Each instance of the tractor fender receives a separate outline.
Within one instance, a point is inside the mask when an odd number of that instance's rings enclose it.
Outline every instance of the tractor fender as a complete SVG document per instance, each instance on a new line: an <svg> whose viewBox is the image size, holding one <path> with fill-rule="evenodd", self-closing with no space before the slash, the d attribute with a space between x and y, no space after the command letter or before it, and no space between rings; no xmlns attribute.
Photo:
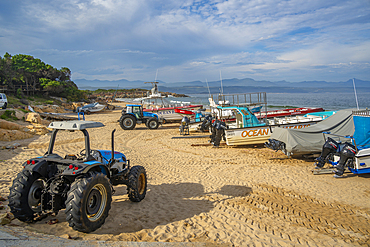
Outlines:
<svg viewBox="0 0 370 247"><path fill-rule="evenodd" d="M92 171L94 171L105 174L109 179L110 177L110 172L107 166L97 161L89 161L81 164L76 164L71 168L67 167L64 171L62 175L71 176L75 176L88 173Z"/></svg>
<svg viewBox="0 0 370 247"><path fill-rule="evenodd" d="M135 114L131 113L125 113L123 114L122 115L122 116L131 115L135 117L136 118L137 118Z"/></svg>
<svg viewBox="0 0 370 247"><path fill-rule="evenodd" d="M30 163L29 165L26 161L23 165L24 166L24 170L27 170L38 173L43 177L50 177L47 175L51 172L52 172L50 167L49 166L49 162L45 160L41 160L36 159L32 160L31 161L31 162L35 161L35 164Z"/></svg>

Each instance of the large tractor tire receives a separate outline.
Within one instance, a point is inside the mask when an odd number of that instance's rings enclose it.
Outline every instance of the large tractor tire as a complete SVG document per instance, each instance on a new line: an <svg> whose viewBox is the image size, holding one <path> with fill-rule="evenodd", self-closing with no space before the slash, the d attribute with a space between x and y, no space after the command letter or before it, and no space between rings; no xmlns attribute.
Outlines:
<svg viewBox="0 0 370 247"><path fill-rule="evenodd" d="M111 185L106 175L102 173L90 173L88 177L78 179L72 183L71 188L67 194L66 207L66 218L70 226L75 230L87 233L94 231L103 225L111 207L112 195Z"/></svg>
<svg viewBox="0 0 370 247"><path fill-rule="evenodd" d="M159 123L157 119L155 118L150 118L152 119L148 119L147 123L147 127L150 129L158 129L159 125Z"/></svg>
<svg viewBox="0 0 370 247"><path fill-rule="evenodd" d="M122 115L119 121L120 125L120 127L124 130L131 130L135 128L136 124L136 118L134 116L130 115Z"/></svg>
<svg viewBox="0 0 370 247"><path fill-rule="evenodd" d="M129 174L128 182L127 191L129 198L132 202L139 202L145 198L147 187L147 178L145 168L141 166L133 166L130 171Z"/></svg>
<svg viewBox="0 0 370 247"><path fill-rule="evenodd" d="M13 183L10 189L10 193L8 198L11 211L16 218L22 221L27 222L34 222L35 214L41 212L41 197L42 191L45 187L44 184L44 180L40 174L26 170L22 170L13 181Z"/></svg>

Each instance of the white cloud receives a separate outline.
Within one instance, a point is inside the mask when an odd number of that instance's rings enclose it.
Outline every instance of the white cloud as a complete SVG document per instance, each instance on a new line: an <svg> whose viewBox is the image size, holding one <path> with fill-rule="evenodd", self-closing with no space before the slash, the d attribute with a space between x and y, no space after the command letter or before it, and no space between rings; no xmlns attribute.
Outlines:
<svg viewBox="0 0 370 247"><path fill-rule="evenodd" d="M370 41L355 45L347 45L334 43L318 44L316 46L309 49L304 49L291 52L282 55L277 58L280 60L289 62L289 66L293 67L297 66L299 67L303 67L319 65L328 65L335 64L344 63L348 64L352 62L359 63L366 63L370 62Z"/></svg>
<svg viewBox="0 0 370 247"><path fill-rule="evenodd" d="M41 23L45 23L49 26L58 30L94 30L94 27L99 24L112 25L115 21L121 23L129 22L133 17L136 14L143 10L142 6L145 6L145 0L126 1L114 0L94 0L90 1L66 0L55 0L46 5L44 1L40 2L32 1L22 9L27 13L29 18L37 18Z"/></svg>
<svg viewBox="0 0 370 247"><path fill-rule="evenodd" d="M0 52L25 53L35 55L47 62L68 67L73 71L75 76L121 78L135 80L152 74L158 69L163 72L162 80L179 81L195 80L218 74L219 70L225 71L224 75L232 77L251 77L276 76L283 80L293 74L292 70L307 71L307 75L312 76L314 70L317 76L324 75L325 66L329 70L341 67L345 71L356 71L368 76L369 49L370 31L370 5L368 0L311 0L291 0L287 1L269 0L212 0L208 1L198 0L67 0L42 1L38 0L23 0L21 5L13 6L15 12L7 12L0 10L0 19L8 22L0 25ZM297 77L306 77L304 73L296 73ZM14 1L9 1L9 7Z"/></svg>

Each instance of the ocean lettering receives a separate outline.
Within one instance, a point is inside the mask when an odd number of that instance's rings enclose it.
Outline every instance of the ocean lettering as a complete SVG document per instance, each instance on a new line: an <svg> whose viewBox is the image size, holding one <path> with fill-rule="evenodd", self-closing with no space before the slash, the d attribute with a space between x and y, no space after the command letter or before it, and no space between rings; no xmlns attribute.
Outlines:
<svg viewBox="0 0 370 247"><path fill-rule="evenodd" d="M246 130L241 133L241 135L244 139L244 137L249 137L264 136L269 134L269 129L254 129L250 130Z"/></svg>

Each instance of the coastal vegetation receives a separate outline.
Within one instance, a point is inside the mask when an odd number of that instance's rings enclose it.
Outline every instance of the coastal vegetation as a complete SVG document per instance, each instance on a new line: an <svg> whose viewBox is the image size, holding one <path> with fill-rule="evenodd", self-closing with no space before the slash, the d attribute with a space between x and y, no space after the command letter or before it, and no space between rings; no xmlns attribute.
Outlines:
<svg viewBox="0 0 370 247"><path fill-rule="evenodd" d="M2 90L7 92L7 94L12 94L19 98L26 96L42 95L64 97L72 101L78 100L84 97L84 93L78 89L77 85L71 80L71 71L66 67L58 69L30 55L18 54L13 56L7 53L2 57L0 57L0 85Z"/></svg>
<svg viewBox="0 0 370 247"><path fill-rule="evenodd" d="M76 84L71 79L71 71L68 67L63 67L59 69L55 68L39 59L29 55L20 54L12 55L7 52L2 58L0 55L0 92L5 92L8 96L9 105L27 105L27 101L39 101L45 104L56 104L52 97L64 98L69 102L77 102L106 101L111 100L115 97L121 97L130 98L147 96L148 89L122 89L118 90L112 89L100 89L92 91L88 90L80 90ZM172 93L161 93L165 96L171 95L183 97L183 95L179 95Z"/></svg>

